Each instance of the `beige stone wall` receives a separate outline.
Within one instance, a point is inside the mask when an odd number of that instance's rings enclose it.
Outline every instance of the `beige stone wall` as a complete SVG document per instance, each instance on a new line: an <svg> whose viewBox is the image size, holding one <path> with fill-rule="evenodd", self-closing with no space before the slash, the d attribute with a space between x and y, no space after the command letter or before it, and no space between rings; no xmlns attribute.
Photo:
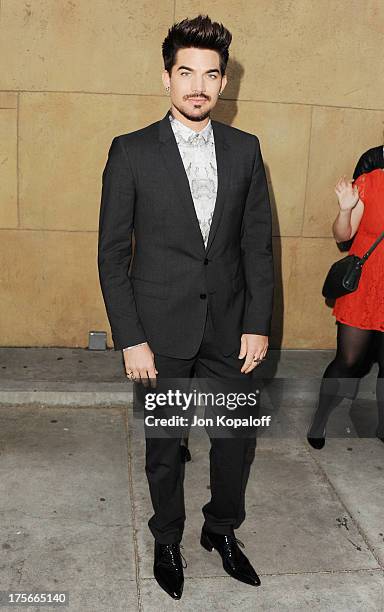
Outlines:
<svg viewBox="0 0 384 612"><path fill-rule="evenodd" d="M224 23L233 33L227 88L212 117L259 135L268 175L273 206L277 290L272 344L292 348L332 348L335 344L335 321L321 295L322 280L331 262L340 255L331 236L331 224L338 210L333 188L340 174L350 175L361 152L382 142L384 107L383 55L384 3L380 0L235 0L135 2L128 0L2 0L0 11L0 284L0 344L6 346L87 346L89 329L108 330L109 346L111 338L98 281L96 257L101 175L112 138L160 119L170 107L161 82L161 43L172 21L203 12Z"/></svg>

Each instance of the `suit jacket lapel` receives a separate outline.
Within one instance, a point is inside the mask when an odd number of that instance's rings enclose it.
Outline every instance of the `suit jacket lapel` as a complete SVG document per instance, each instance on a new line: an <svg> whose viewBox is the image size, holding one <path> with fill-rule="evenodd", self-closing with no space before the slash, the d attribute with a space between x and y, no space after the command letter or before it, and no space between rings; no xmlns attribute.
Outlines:
<svg viewBox="0 0 384 612"><path fill-rule="evenodd" d="M213 130L215 146L217 171L218 182L216 202L207 243L206 254L211 246L219 225L224 208L225 201L228 193L231 177L231 171L232 167L230 153L230 148L223 131L221 124L213 120L211 120Z"/></svg>
<svg viewBox="0 0 384 612"><path fill-rule="evenodd" d="M160 152L172 182L192 223L192 236L201 252L206 254L210 248L221 218L230 179L231 164L230 159L230 150L219 122L211 120L214 137L216 156L218 183L216 202L206 249L203 240L191 193L188 179L169 119L170 109L165 116L159 123Z"/></svg>

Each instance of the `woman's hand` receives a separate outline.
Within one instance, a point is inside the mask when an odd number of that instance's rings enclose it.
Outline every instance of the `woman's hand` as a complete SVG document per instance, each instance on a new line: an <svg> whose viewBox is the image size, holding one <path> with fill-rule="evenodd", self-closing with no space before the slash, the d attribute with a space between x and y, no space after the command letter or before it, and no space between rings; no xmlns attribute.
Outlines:
<svg viewBox="0 0 384 612"><path fill-rule="evenodd" d="M341 178L340 178L335 187L335 192L339 201L340 211L348 211L353 209L356 205L359 200L359 192L357 186L352 187L352 180L347 181L345 175Z"/></svg>
<svg viewBox="0 0 384 612"><path fill-rule="evenodd" d="M344 175L338 182L335 187L335 192L338 198L340 210L332 227L334 237L337 242L344 242L350 240L356 233L360 223L364 210L364 204L360 198L357 186L352 187L352 181L347 181Z"/></svg>

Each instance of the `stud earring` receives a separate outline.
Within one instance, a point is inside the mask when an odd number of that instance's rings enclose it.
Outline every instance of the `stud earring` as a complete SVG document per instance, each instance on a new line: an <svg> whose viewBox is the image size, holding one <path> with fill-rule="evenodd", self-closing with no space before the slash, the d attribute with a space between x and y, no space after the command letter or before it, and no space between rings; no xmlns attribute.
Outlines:
<svg viewBox="0 0 384 612"><path fill-rule="evenodd" d="M167 92L170 90L170 87L167 87L165 88Z"/></svg>

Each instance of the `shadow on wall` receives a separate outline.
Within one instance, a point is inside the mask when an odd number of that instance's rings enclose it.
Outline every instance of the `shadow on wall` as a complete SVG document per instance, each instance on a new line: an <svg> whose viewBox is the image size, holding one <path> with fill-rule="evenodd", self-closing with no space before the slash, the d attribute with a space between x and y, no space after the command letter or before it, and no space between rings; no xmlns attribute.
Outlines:
<svg viewBox="0 0 384 612"><path fill-rule="evenodd" d="M275 283L274 310L272 324L272 335L270 341L270 347L276 349L280 349L282 345L284 310L284 302L282 286L282 254L279 222L274 192L268 165L264 160L273 218L273 247L275 274ZM227 70L229 79L228 84L225 90L225 95L231 99L226 99L225 108L219 103L212 114L213 119L232 125L237 113L237 101L239 93L241 79L244 72L242 65L235 60L230 58L228 62Z"/></svg>

